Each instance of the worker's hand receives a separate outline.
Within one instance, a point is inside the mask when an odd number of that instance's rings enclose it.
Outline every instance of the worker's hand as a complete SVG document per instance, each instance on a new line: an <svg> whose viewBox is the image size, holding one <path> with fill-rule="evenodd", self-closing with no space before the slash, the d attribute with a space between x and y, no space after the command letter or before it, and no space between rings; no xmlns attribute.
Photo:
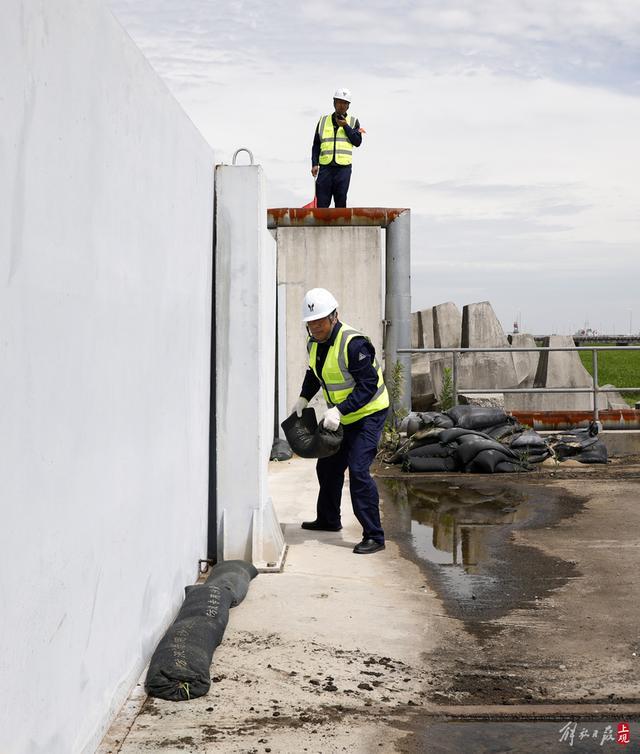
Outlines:
<svg viewBox="0 0 640 754"><path fill-rule="evenodd" d="M323 420L324 427L328 430L332 431L336 431L340 425L340 421L341 415L338 409L334 406L326 411L324 415Z"/></svg>
<svg viewBox="0 0 640 754"><path fill-rule="evenodd" d="M290 414L296 413L299 419L302 415L303 410L308 404L308 400L302 397L299 397L294 406Z"/></svg>
<svg viewBox="0 0 640 754"><path fill-rule="evenodd" d="M319 169L319 165L316 165L311 168L311 173L314 178L317 176Z"/></svg>
<svg viewBox="0 0 640 754"><path fill-rule="evenodd" d="M338 126L345 127L343 126L347 125L347 121L345 118L337 117L336 120L336 124L337 122Z"/></svg>
<svg viewBox="0 0 640 754"><path fill-rule="evenodd" d="M367 131L363 128L361 126L358 130L359 133L361 134L365 134L366 132Z"/></svg>

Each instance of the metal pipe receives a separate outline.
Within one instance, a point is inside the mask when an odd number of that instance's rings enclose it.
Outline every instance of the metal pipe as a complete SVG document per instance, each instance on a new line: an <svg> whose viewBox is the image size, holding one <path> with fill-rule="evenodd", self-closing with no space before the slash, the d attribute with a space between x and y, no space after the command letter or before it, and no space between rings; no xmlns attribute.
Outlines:
<svg viewBox="0 0 640 754"><path fill-rule="evenodd" d="M596 347L540 347L522 348L504 347L450 348L414 348L398 349L399 352L414 353L450 353L499 352L509 353L520 352L531 352L538 353L542 352L571 351L634 351L640 350L640 346L622 346L620 347L610 346Z"/></svg>
<svg viewBox="0 0 640 754"><path fill-rule="evenodd" d="M395 364L399 362L402 368L400 378L400 392L399 405L393 409L404 408L408 413L411 409L411 356L404 350L400 354L398 350L410 347L411 329L410 264L410 211L406 210L399 213L388 225L386 233L386 281L385 304L386 335L385 350L385 381L388 387L392 384Z"/></svg>
<svg viewBox="0 0 640 754"><path fill-rule="evenodd" d="M592 350L592 365L593 373L592 377L593 383L593 412L594 420L597 424L599 420L598 397L598 358L597 351L594 347Z"/></svg>
<svg viewBox="0 0 640 754"><path fill-rule="evenodd" d="M452 394L453 404L455 407L458 403L458 369L459 353L452 353Z"/></svg>

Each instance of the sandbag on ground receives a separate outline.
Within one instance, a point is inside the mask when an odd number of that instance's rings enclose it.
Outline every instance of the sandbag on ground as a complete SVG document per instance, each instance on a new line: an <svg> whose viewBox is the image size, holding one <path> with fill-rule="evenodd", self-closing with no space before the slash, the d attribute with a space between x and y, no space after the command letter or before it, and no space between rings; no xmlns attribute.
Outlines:
<svg viewBox="0 0 640 754"><path fill-rule="evenodd" d="M522 427L515 419L513 422L509 422L491 427L486 430L486 434L499 441L505 440L511 436L522 432Z"/></svg>
<svg viewBox="0 0 640 754"><path fill-rule="evenodd" d="M458 470L456 462L453 457L446 458L426 457L414 457L416 458L407 457L404 462L403 466L403 470L410 472L450 472Z"/></svg>
<svg viewBox="0 0 640 754"><path fill-rule="evenodd" d="M420 446L414 448L407 453L405 457L412 458L417 458L438 457L442 458L452 456L456 450L452 447L440 443L433 443Z"/></svg>
<svg viewBox="0 0 640 754"><path fill-rule="evenodd" d="M465 467L465 471L473 473L503 473L516 470L525 471L529 470L526 465L506 455L498 449L489 448L482 450L476 454L469 464Z"/></svg>
<svg viewBox="0 0 640 754"><path fill-rule="evenodd" d="M314 408L305 408L302 412L302 417L298 417L295 412L282 422L281 426L292 449L298 456L305 458L324 458L335 454L339 450L343 436L343 430L341 425L335 432L325 428L322 422L318 425Z"/></svg>
<svg viewBox="0 0 640 754"><path fill-rule="evenodd" d="M515 450L528 449L539 449L547 447L547 440L533 430L529 429L524 431L516 436L507 440L509 447Z"/></svg>
<svg viewBox="0 0 640 754"><path fill-rule="evenodd" d="M241 561L228 561L214 567L207 581L203 584L188 586L185 590L185 599L175 620L161 640L152 657L145 684L148 695L168 700L177 701L199 697L207 693L210 687L210 669L213 653L222 640L229 616L229 609L244 599L251 579L257 575L257 571L252 564Z"/></svg>
<svg viewBox="0 0 640 754"><path fill-rule="evenodd" d="M502 460L519 460L515 453L496 441L487 438L475 437L463 437L456 450L455 456L461 465L466 468L480 452L485 451L492 450L502 455Z"/></svg>
<svg viewBox="0 0 640 754"><path fill-rule="evenodd" d="M459 405L448 410L446 413L454 422L456 426L468 429L477 429L482 430L500 424L505 424L508 420L508 416L504 410L499 408Z"/></svg>

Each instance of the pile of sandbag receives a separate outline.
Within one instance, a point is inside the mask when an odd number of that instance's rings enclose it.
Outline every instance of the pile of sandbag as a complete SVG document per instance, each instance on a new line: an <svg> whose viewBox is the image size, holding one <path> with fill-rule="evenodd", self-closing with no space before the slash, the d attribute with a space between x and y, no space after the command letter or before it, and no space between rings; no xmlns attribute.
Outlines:
<svg viewBox="0 0 640 754"><path fill-rule="evenodd" d="M572 430L545 437L521 425L501 408L469 406L457 406L443 413L437 412L411 413L400 429L406 431L407 439L394 454L384 459L388 462L402 464L403 470L411 472L434 472L451 471L471 473L509 473L532 470L536 464L553 457L560 461L571 457L583 463L607 463L607 449L598 438L595 423L586 429Z"/></svg>

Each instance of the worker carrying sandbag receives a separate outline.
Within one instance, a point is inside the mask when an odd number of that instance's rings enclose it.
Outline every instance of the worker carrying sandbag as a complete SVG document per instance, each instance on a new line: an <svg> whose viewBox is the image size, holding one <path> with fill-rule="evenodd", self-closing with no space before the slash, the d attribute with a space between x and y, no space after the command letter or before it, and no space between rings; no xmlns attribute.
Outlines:
<svg viewBox="0 0 640 754"><path fill-rule="evenodd" d="M317 474L320 486L316 520L301 523L305 530L338 531L342 528L340 510L345 471L348 466L350 490L354 513L362 527L362 541L353 548L356 554L368 554L384 549L384 533L380 520L378 490L369 470L374 459L389 407L389 397L373 345L368 337L338 319L338 302L327 289L315 288L306 293L302 305L302 319L307 328L308 367L301 390L293 411L301 417L303 410L321 387L328 407L323 419L325 429L336 430L341 424L344 436L338 453L317 461Z"/></svg>

